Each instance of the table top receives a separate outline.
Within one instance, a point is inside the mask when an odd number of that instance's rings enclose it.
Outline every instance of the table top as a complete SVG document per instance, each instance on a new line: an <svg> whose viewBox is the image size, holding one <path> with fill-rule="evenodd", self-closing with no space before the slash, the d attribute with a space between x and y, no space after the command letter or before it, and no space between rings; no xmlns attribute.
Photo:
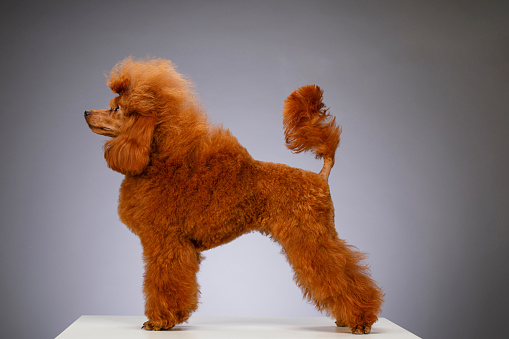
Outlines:
<svg viewBox="0 0 509 339"><path fill-rule="evenodd" d="M161 338L188 338L199 339L203 338L212 339L219 338L223 339L236 338L331 338L352 337L349 328L337 327L331 319L324 317L261 318L251 317L214 317L192 316L187 323L175 326L171 331L146 331L140 328L147 319L143 316L104 316L84 315L79 318L55 339L77 339L92 338L97 339L106 338L110 339ZM420 338L384 318L380 318L373 326L369 338L391 338L395 339Z"/></svg>

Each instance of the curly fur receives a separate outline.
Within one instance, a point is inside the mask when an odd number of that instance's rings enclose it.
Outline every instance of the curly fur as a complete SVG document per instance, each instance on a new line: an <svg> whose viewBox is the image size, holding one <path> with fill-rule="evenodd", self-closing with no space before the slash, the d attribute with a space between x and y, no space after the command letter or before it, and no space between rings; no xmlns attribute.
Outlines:
<svg viewBox="0 0 509 339"><path fill-rule="evenodd" d="M283 165L254 160L229 131L209 123L193 92L191 83L177 72L170 61L159 59L136 60L128 58L113 68L107 83L118 96L111 100L109 109L85 112L87 123L94 132L112 137L105 145L105 157L109 167L126 175L120 189L119 214L121 219L141 240L145 265L144 293L146 298L145 313L149 320L143 325L146 330L168 329L187 320L198 304L199 288L196 277L202 257L201 252L228 242L245 233L258 231L269 236L280 244L295 273L295 280L307 298L321 311L336 319L338 325L351 327L353 333L368 333L380 310L383 294L370 277L368 269L362 263L365 256L338 238L334 224L334 210L327 181L341 131L322 103L322 91L316 86L305 86L292 93L285 102L283 113L287 146L295 152L311 151L324 160L324 169L318 174Z"/></svg>

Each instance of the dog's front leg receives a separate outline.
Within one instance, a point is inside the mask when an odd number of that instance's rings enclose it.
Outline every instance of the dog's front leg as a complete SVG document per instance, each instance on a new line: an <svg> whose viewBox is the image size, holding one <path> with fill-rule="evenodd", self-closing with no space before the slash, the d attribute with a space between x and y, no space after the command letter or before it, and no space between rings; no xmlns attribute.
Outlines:
<svg viewBox="0 0 509 339"><path fill-rule="evenodd" d="M153 239L142 239L144 251L145 270L144 291L146 301L145 314L149 320L142 327L147 330L166 330L171 328L175 325L186 321L192 312L197 309L199 289L196 276L201 258L200 254L191 243L175 238L169 238L159 239L154 237Z"/></svg>

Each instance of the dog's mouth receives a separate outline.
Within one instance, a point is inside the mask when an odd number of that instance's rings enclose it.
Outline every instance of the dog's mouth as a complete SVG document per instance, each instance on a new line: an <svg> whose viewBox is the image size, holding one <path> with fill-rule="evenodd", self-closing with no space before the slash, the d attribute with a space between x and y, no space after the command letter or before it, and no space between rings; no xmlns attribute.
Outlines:
<svg viewBox="0 0 509 339"><path fill-rule="evenodd" d="M97 126L92 125L89 123L88 125L92 132L93 132L100 135L111 137L115 137L119 134L117 132L112 129L107 127Z"/></svg>
<svg viewBox="0 0 509 339"><path fill-rule="evenodd" d="M110 128L106 127L97 127L93 126L92 128L98 129L106 132L112 132L114 131Z"/></svg>
<svg viewBox="0 0 509 339"><path fill-rule="evenodd" d="M110 137L115 137L118 135L118 131L117 131L112 128L108 126L100 125L101 120L98 115L93 115L95 114L91 111L85 111L84 117L91 131L97 134Z"/></svg>

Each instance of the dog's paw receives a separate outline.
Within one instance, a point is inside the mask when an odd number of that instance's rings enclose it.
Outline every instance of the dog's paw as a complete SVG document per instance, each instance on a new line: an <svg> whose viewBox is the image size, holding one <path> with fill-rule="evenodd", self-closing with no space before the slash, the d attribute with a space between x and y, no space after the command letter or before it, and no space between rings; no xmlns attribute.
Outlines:
<svg viewBox="0 0 509 339"><path fill-rule="evenodd" d="M344 321L338 320L334 323L338 326L336 327L344 327L348 326L343 322Z"/></svg>
<svg viewBox="0 0 509 339"><path fill-rule="evenodd" d="M359 325L351 328L351 332L354 334L369 334L371 331L371 326L369 325Z"/></svg>
<svg viewBox="0 0 509 339"><path fill-rule="evenodd" d="M174 325L173 325L166 324L166 322L157 322L147 321L143 324L142 329L149 331L162 331L171 329Z"/></svg>

